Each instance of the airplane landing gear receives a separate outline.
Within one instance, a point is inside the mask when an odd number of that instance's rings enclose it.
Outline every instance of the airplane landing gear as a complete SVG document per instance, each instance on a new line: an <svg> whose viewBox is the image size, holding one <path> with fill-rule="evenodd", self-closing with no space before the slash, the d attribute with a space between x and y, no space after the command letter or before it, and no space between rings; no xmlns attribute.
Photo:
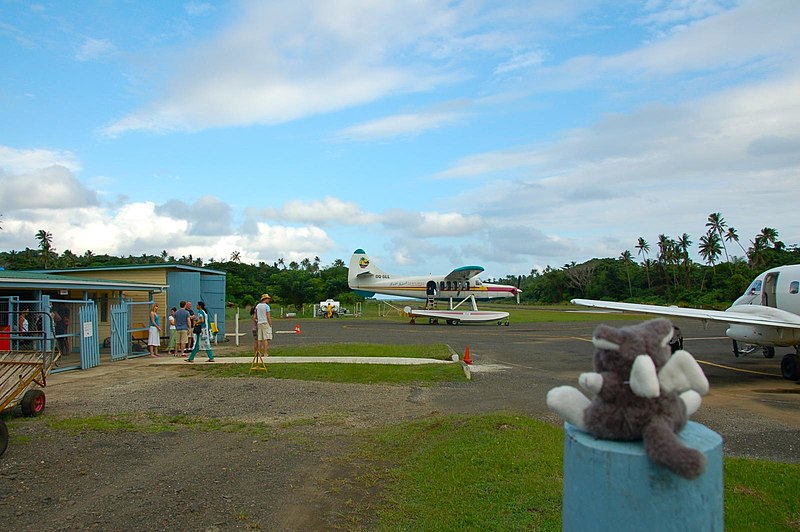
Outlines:
<svg viewBox="0 0 800 532"><path fill-rule="evenodd" d="M800 380L800 355L793 353L791 353L784 356L781 361L781 370L782 374L785 379L797 381Z"/></svg>
<svg viewBox="0 0 800 532"><path fill-rule="evenodd" d="M770 346L766 346L768 347L763 347L762 352L763 350L763 356L768 359L771 359L775 357L775 348Z"/></svg>

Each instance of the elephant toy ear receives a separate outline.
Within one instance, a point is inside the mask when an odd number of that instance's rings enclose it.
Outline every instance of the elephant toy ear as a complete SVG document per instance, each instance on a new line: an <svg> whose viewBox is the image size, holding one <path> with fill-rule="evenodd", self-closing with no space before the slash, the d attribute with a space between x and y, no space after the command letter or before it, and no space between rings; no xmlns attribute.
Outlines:
<svg viewBox="0 0 800 532"><path fill-rule="evenodd" d="M592 340L593 345L598 349L614 351L619 351L623 341L622 335L619 330L605 325L600 324L595 330Z"/></svg>

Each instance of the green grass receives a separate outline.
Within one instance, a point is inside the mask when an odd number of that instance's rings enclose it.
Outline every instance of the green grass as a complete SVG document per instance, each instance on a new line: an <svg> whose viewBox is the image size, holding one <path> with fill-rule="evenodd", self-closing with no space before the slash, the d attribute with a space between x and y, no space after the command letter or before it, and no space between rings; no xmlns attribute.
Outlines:
<svg viewBox="0 0 800 532"><path fill-rule="evenodd" d="M93 416L56 419L48 420L51 428L77 433L90 431L109 432L115 432L120 431L150 433L171 432L185 429L203 431L241 432L256 436L265 437L269 436L271 431L270 427L264 424L243 422L221 419L180 415L138 414L125 413L121 414L104 414Z"/></svg>
<svg viewBox="0 0 800 532"><path fill-rule="evenodd" d="M378 507L379 529L400 530L556 530L560 528L562 431L558 428L523 417L500 415L443 417L394 426L373 436L361 452L372 465L392 461L391 467L371 471L369 481L385 487L383 502Z"/></svg>
<svg viewBox="0 0 800 532"><path fill-rule="evenodd" d="M570 304L558 305L517 305L508 301L499 302L478 302L478 307L482 310L493 310L509 312L511 324L518 323L541 323L571 321L577 322L610 321L639 321L647 319L647 315L641 314L613 312L599 313L585 307ZM356 322L360 319L379 319L400 322L410 321L402 312L390 307L385 303L374 301L369 301L362 304L362 314L360 318L350 317L337 319L343 323ZM309 315L283 319L277 313L273 312L273 319L285 326L278 325L277 329L284 329L289 328L287 323L301 323L306 320L320 320L324 318L313 318ZM408 300L404 301L388 301L400 310L406 305L421 309L425 302L421 300ZM249 316L240 313L240 330L247 332L250 326ZM228 328L232 331L233 317L231 314ZM439 308L446 308L446 303L439 301ZM484 326L494 325L490 323Z"/></svg>
<svg viewBox="0 0 800 532"><path fill-rule="evenodd" d="M375 492L377 486L384 495L376 505L374 501L354 509L351 521L383 530L520 530L560 530L561 514L563 430L525 417L502 415L440 417L394 426L368 436L368 443L354 459L364 460L360 481L365 491ZM724 460L725 508L725 528L730 531L747 530L800 530L800 465L757 460L728 458ZM378 523L366 523L377 512Z"/></svg>
<svg viewBox="0 0 800 532"><path fill-rule="evenodd" d="M784 464L760 460L733 458L726 458L724 462L725 506L725 522L727 530L800 530L800 464Z"/></svg>
<svg viewBox="0 0 800 532"><path fill-rule="evenodd" d="M314 363L302 363L270 364L267 357L267 371L250 371L250 364L227 364L192 366L196 370L210 377L235 377L272 378L345 383L380 384L430 384L442 382L454 382L467 381L460 364L427 364L410 366L405 365L362 364Z"/></svg>
<svg viewBox="0 0 800 532"><path fill-rule="evenodd" d="M359 343L351 343L349 344L325 344L302 346L271 346L269 350L270 356L284 356L288 357L297 356L378 357L429 358L441 360L450 360L451 350L444 344L416 345L386 345ZM248 350L236 353L229 356L252 356L252 347Z"/></svg>

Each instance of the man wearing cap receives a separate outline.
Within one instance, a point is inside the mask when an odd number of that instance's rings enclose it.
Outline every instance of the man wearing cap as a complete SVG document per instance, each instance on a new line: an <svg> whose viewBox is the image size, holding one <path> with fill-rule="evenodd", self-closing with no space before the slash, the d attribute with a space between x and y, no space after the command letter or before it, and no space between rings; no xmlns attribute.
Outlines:
<svg viewBox="0 0 800 532"><path fill-rule="evenodd" d="M261 295L260 301L255 308L256 311L258 350L263 356L269 356L267 351L268 345L268 340L272 340L272 329L271 310L268 303L271 299L267 293Z"/></svg>

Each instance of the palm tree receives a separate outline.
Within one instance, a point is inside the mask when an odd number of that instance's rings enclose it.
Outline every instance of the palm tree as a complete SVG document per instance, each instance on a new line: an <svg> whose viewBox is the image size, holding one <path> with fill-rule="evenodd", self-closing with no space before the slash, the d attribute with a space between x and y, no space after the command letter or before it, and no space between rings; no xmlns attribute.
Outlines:
<svg viewBox="0 0 800 532"><path fill-rule="evenodd" d="M160 255L162 262L167 262L168 257L168 253L166 250L162 250L161 254Z"/></svg>
<svg viewBox="0 0 800 532"><path fill-rule="evenodd" d="M631 297L633 297L631 279L629 270L629 266L632 262L632 255L629 250L626 250L620 255L620 259L623 263L625 267L625 271L627 278L629 286L629 292Z"/></svg>
<svg viewBox="0 0 800 532"><path fill-rule="evenodd" d="M776 245L778 236L778 231L772 228L764 227L761 232L756 238L761 238L765 244L769 244Z"/></svg>
<svg viewBox="0 0 800 532"><path fill-rule="evenodd" d="M747 254L746 250L743 247L740 242L739 236L735 228L729 226L725 234L724 239L729 242L732 241L736 242L740 247L746 257Z"/></svg>
<svg viewBox="0 0 800 532"><path fill-rule="evenodd" d="M692 243L690 237L687 233L683 233L683 235L678 239L677 244L680 250L684 268L686 276L687 288L691 288L690 265L689 253L688 251Z"/></svg>
<svg viewBox="0 0 800 532"><path fill-rule="evenodd" d="M231 254L231 261L233 262L240 263L241 261L241 255L239 251L233 251Z"/></svg>
<svg viewBox="0 0 800 532"><path fill-rule="evenodd" d="M716 260L720 255L722 251L720 244L720 236L715 232L710 230L708 233L700 238L699 247L699 254L706 262L708 264L712 266L712 272L715 272L715 264ZM701 284L701 291L703 290L705 277L705 271L703 277Z"/></svg>
<svg viewBox="0 0 800 532"><path fill-rule="evenodd" d="M709 228L709 232L715 232L720 237L720 241L726 257L726 261L730 261L724 240L721 240L724 235L724 228L728 226L721 214L722 213L712 213L708 216L708 220L705 225Z"/></svg>
<svg viewBox="0 0 800 532"><path fill-rule="evenodd" d="M635 246L638 251L637 255L641 257L643 254L645 257L644 263L646 267L647 278L648 282L648 289L651 289L651 284L649 272L649 260L645 259L650 250L650 245L643 237L639 237L637 245Z"/></svg>
<svg viewBox="0 0 800 532"><path fill-rule="evenodd" d="M677 256L676 250L676 245L674 240L664 234L660 234L658 238L659 255L658 256L659 263L662 267L666 286L669 287L669 275L668 266L672 264Z"/></svg>
<svg viewBox="0 0 800 532"><path fill-rule="evenodd" d="M35 237L39 242L39 246L41 250L44 268L47 270L51 251L54 251L52 247L52 234L42 229L37 232Z"/></svg>

